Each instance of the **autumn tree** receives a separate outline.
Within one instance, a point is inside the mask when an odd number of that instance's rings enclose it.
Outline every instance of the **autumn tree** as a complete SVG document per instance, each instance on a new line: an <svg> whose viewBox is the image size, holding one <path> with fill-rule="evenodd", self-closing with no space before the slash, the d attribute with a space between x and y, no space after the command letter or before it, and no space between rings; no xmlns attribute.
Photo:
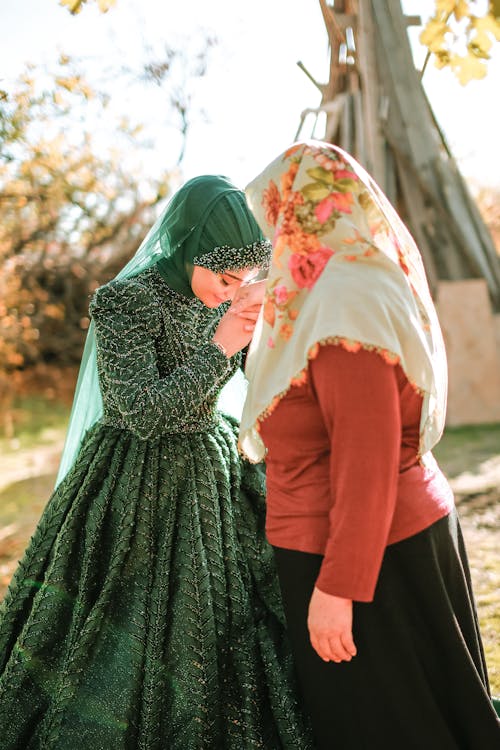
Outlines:
<svg viewBox="0 0 500 750"><path fill-rule="evenodd" d="M52 372L56 378L61 368L78 363L88 322L87 311L90 293L100 284L111 278L131 256L159 211L155 208L169 193L170 174L167 170L154 179L140 167L133 167L130 155L144 153L148 146L139 126L120 115L105 138L100 124L108 117L109 95L92 88L71 59L63 57L50 73L30 67L5 91L0 91L0 409L4 417L9 414L8 404L15 392L16 378L29 368L53 365ZM185 137L189 126L189 88L171 85L169 98L160 90L162 106L167 106L169 120ZM163 85L172 69L174 52L170 52L165 63L160 57L152 58L134 76L145 84ZM196 75L203 75L203 51L198 51ZM120 70L120 75L132 75L131 71Z"/></svg>

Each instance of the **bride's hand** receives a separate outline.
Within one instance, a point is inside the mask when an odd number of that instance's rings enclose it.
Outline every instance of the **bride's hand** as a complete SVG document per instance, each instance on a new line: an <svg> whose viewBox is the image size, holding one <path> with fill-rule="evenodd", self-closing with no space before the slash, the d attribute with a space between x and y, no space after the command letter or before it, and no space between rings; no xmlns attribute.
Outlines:
<svg viewBox="0 0 500 750"><path fill-rule="evenodd" d="M236 314L230 309L224 314L219 323L212 340L222 346L228 357L232 357L237 352L243 349L249 344L252 337L255 326L255 322L258 316L259 305L257 311L249 308L246 310Z"/></svg>

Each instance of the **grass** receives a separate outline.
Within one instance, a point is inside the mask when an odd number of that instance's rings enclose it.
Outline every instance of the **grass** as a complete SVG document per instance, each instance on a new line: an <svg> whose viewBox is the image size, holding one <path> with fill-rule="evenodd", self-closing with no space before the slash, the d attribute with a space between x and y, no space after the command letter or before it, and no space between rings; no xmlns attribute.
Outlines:
<svg viewBox="0 0 500 750"><path fill-rule="evenodd" d="M440 465L449 478L453 478L466 471L473 473L477 472L485 461L500 454L500 424L485 424L450 428L447 428L442 439L433 452Z"/></svg>
<svg viewBox="0 0 500 750"><path fill-rule="evenodd" d="M63 438L69 416L70 409L67 405L55 400L51 400L35 396L30 396L15 400L13 408L15 425L15 435L14 439L0 438L0 454L5 455L16 453L20 450L31 449L36 450L40 445L53 444L57 437Z"/></svg>
<svg viewBox="0 0 500 750"><path fill-rule="evenodd" d="M500 696L500 557L498 553L500 543L500 424L448 428L434 452L438 461L454 487L467 546L492 691ZM40 397L26 397L15 403L16 435L14 440L0 439L0 453L2 457L2 473L0 477L0 599L3 594L12 574L53 488L69 412L67 405ZM469 477L469 484L462 480Z"/></svg>

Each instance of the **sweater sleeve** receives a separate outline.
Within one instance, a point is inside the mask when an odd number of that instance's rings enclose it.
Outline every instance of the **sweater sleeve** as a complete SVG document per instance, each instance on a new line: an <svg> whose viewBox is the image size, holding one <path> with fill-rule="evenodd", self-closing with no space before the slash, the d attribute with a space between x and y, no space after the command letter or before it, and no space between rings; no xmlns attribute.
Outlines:
<svg viewBox="0 0 500 750"><path fill-rule="evenodd" d="M181 428L187 417L195 413L205 399L221 387L231 369L231 363L219 349L210 342L202 345L192 357L166 377L160 378L156 361L155 338L162 332L157 304L148 289L134 279L103 286L95 294L90 305L90 311L95 327L100 376L105 379L106 387L125 424L140 438L147 439L163 432L174 432Z"/></svg>
<svg viewBox="0 0 500 750"><path fill-rule="evenodd" d="M396 503L401 436L401 422L398 386L394 366L388 364L376 352L363 350L352 354L340 346L328 345L320 348L317 358L310 363L311 384L316 396L330 440L330 476L331 506L329 516L329 534L324 558L316 585L323 592L359 601L372 601Z"/></svg>

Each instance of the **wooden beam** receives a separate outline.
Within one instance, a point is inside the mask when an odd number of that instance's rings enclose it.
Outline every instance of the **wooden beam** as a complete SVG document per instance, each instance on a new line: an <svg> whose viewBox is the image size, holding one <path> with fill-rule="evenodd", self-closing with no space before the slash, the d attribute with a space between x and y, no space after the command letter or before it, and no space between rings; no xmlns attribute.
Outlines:
<svg viewBox="0 0 500 750"><path fill-rule="evenodd" d="M335 13L335 17L338 25L344 32L348 27L355 28L357 24L357 17L355 14ZM333 7L332 10L335 12Z"/></svg>
<svg viewBox="0 0 500 750"><path fill-rule="evenodd" d="M330 11L335 14L335 18L340 29L344 30L350 27L354 29L356 28L358 20L357 14L336 12L333 5L327 4ZM404 21L407 27L414 26L422 26L422 21L421 16L417 15L404 15Z"/></svg>
<svg viewBox="0 0 500 750"><path fill-rule="evenodd" d="M363 99L363 121L357 123L358 127L365 127L365 144L366 161L364 165L384 191L386 186L384 137L382 133L379 112L380 96L381 96L377 66L375 43L375 30L370 2L359 3L358 18L357 47L357 54L361 83L361 88Z"/></svg>
<svg viewBox="0 0 500 750"><path fill-rule="evenodd" d="M413 161L417 168L423 170L440 155L440 140L429 113L427 99L415 68L399 0L380 0L372 3L376 42L387 66L387 74L384 84L385 91L391 100L391 104L399 109ZM360 3L360 10L365 4Z"/></svg>

